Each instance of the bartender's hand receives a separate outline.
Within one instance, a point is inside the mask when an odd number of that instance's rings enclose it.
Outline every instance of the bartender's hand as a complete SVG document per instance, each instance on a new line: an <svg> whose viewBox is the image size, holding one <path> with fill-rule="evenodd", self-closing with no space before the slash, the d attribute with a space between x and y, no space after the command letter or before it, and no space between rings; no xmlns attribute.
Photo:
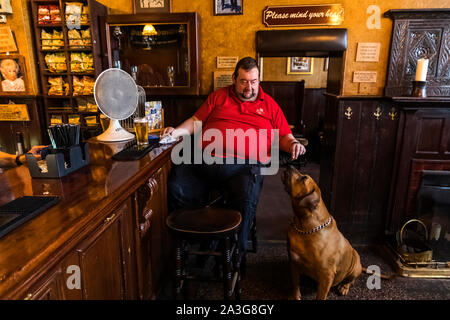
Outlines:
<svg viewBox="0 0 450 320"><path fill-rule="evenodd" d="M295 160L297 159L299 155L303 155L306 151L306 149L301 143L297 141L293 141L290 147L291 160Z"/></svg>
<svg viewBox="0 0 450 320"><path fill-rule="evenodd" d="M39 160L41 159L41 151L49 146L41 145L40 145L38 146L33 146L28 152L32 154Z"/></svg>

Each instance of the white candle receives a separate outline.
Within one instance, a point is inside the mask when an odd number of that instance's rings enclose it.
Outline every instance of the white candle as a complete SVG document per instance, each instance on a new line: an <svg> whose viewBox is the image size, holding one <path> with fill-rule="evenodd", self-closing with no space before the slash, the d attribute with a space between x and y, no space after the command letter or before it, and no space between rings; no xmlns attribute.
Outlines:
<svg viewBox="0 0 450 320"><path fill-rule="evenodd" d="M428 68L429 59L422 58L418 60L417 65L415 79L415 81L426 81L427 72Z"/></svg>

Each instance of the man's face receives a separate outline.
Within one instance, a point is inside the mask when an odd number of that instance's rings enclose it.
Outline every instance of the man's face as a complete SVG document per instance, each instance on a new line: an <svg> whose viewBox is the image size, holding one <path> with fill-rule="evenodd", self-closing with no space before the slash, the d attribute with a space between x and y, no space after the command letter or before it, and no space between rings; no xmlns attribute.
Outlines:
<svg viewBox="0 0 450 320"><path fill-rule="evenodd" d="M238 69L238 76L235 78L233 78L233 82L236 94L241 101L254 101L258 95L259 85L259 72L257 68L252 69L247 71L243 69Z"/></svg>

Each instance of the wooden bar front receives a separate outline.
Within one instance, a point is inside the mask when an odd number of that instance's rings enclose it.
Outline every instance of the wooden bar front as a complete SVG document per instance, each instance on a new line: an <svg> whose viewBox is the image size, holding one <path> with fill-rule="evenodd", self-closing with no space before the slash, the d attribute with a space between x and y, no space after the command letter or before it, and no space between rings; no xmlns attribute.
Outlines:
<svg viewBox="0 0 450 320"><path fill-rule="evenodd" d="M141 160L120 162L111 160L111 156L123 148L125 143L105 144L90 142L90 165L60 179L32 179L26 165L0 173L0 206L23 195L58 195L61 199L59 203L6 235L0 239L0 299L150 299L155 298L168 272L170 247L165 221L167 214L167 200L166 183L171 164L170 157L171 147L165 146L154 149Z"/></svg>

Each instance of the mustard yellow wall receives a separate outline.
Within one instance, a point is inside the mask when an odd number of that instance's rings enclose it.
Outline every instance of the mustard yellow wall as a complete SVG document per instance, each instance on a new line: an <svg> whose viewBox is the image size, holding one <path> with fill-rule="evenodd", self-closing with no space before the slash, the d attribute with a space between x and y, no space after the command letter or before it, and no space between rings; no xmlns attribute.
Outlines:
<svg viewBox="0 0 450 320"><path fill-rule="evenodd" d="M379 95L383 94L392 28L392 21L387 18L382 18L382 14L390 9L437 8L450 8L450 0L358 0L340 0L336 1L324 0L315 1L309 0L243 0L243 15L213 16L213 0L197 0L193 1L179 0L172 0L172 12L191 12L195 11L201 16L201 27L200 31L202 48L201 53L202 62L201 79L201 94L207 94L213 89L213 73L216 69L216 56L223 56L255 56L255 33L259 30L284 30L289 28L267 28L262 24L262 12L267 5L293 5L322 4L339 3L343 5L345 11L343 24L338 27L348 28L348 49L346 55L343 94L348 95L368 94ZM355 62L357 42L381 42L379 63ZM377 83L366 87L363 93L360 89L358 83L352 83L353 71L377 71ZM366 22L369 16L366 12L369 5L378 5L381 13L381 29L367 29ZM119 13L131 13L131 6L129 6ZM312 28L332 28L325 26L315 26ZM288 27L292 29L301 29L306 27ZM117 0L122 2L127 0Z"/></svg>
<svg viewBox="0 0 450 320"><path fill-rule="evenodd" d="M18 50L18 54L23 55L26 64L27 82L26 84L29 89L30 94L34 95L38 93L38 83L36 69L37 64L34 52L33 39L30 34L32 34L31 15L28 9L27 0L13 0L11 2L13 13L6 15L7 19L6 25L9 26L14 33ZM10 54L16 54L15 52Z"/></svg>

